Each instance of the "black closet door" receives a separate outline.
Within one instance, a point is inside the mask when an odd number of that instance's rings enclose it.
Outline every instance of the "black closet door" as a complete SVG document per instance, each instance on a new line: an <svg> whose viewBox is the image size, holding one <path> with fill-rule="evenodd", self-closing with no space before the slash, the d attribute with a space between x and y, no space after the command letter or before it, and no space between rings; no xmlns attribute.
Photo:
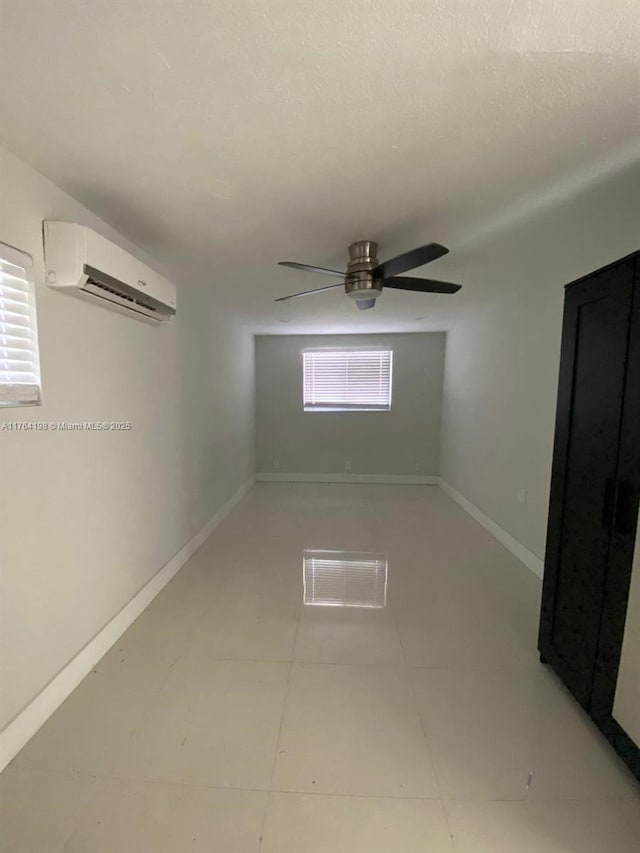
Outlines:
<svg viewBox="0 0 640 853"><path fill-rule="evenodd" d="M543 657L551 664L580 703L586 708L590 708L599 640L601 619L615 504L618 450L625 382L634 270L635 262L631 258L567 287L565 305L553 468L539 647Z"/></svg>
<svg viewBox="0 0 640 853"><path fill-rule="evenodd" d="M608 569L605 585L598 655L596 663L591 709L592 716L599 722L609 720L613 710L622 646L634 555L640 496L640 258L636 263L625 391L621 423L616 492Z"/></svg>

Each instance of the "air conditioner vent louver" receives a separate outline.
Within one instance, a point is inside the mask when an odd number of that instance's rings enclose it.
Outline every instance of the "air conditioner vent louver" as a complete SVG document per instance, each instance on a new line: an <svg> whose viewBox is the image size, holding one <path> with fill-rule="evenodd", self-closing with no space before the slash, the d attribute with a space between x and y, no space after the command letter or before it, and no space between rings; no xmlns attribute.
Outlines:
<svg viewBox="0 0 640 853"><path fill-rule="evenodd" d="M87 281L86 285L91 285L94 287L104 291L152 312L158 313L158 310L152 305L138 298L120 292L114 288L90 277Z"/></svg>

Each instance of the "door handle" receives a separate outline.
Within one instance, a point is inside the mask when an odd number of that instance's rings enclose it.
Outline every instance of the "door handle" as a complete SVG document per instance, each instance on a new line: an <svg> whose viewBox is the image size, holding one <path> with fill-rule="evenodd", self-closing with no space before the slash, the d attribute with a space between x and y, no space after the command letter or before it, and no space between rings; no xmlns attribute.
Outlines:
<svg viewBox="0 0 640 853"><path fill-rule="evenodd" d="M618 484L617 490L614 527L616 532L625 535L635 533L638 517L638 489L632 481L628 480L621 480Z"/></svg>

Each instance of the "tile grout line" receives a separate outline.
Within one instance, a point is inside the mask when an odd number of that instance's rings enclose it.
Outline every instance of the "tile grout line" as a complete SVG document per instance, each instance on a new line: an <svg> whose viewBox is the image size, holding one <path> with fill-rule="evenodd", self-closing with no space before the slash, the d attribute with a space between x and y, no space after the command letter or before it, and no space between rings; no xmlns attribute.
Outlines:
<svg viewBox="0 0 640 853"><path fill-rule="evenodd" d="M440 801L440 796L428 797L416 795L366 794L356 794L345 792L331 792L237 786L216 785L205 783L126 776L115 773L110 778L116 781L181 788L194 788L208 790L235 791L254 793L269 793L288 794L301 796L364 799L411 800L429 802ZM448 801L475 803L519 803L530 804L546 803L631 802L636 803L640 797L630 795L623 797L597 796L525 798L521 797L468 797L451 796ZM14 768L31 775L56 776L91 779L98 781L106 781L107 777L93 774L76 772L67 770L51 770L47 768L27 767Z"/></svg>
<svg viewBox="0 0 640 853"><path fill-rule="evenodd" d="M389 606L402 651L405 663L405 667L409 678L410 687L424 740L425 748L434 777L439 796L439 800L444 817L452 848L454 843L454 838L449 818L443 796L440 781L434 760L431 751L420 707L420 704L415 690L414 681L412 673L413 669L409 663L406 650L399 627L392 598L390 599Z"/></svg>
<svg viewBox="0 0 640 853"><path fill-rule="evenodd" d="M269 783L269 787L264 810L259 839L258 853L263 850L264 836L268 811L271 804L271 795L273 792L273 782L279 749L284 720L291 675L294 663L295 651L303 604L304 603L300 601L298 605L298 612L296 621L296 625L291 646L291 657L289 663L285 685L282 707L282 713L276 741Z"/></svg>
<svg viewBox="0 0 640 853"><path fill-rule="evenodd" d="M176 665L188 656L189 642L195 634L199 622L204 619L209 609L208 604L203 604L200 612L194 621L187 640L182 649L169 663L164 674L152 694L148 703L137 720L133 725L126 739L126 745L130 746L141 729L145 720L155 706L155 702L166 686ZM113 763L104 775L92 777L96 779L96 791L90 802L90 806L95 806L107 784L112 779L126 779L126 777L114 775L115 763L115 758ZM65 853L81 825L84 815L80 815L75 823L71 832L61 849L61 853ZM128 781L141 781L152 784L153 780L128 779ZM99 661L89 674L94 674L100 663ZM218 576L218 591L220 591L221 580ZM187 585L191 586L194 582L192 577ZM263 823L266 816L266 808L263 817ZM157 784L173 784L159 782Z"/></svg>
<svg viewBox="0 0 640 853"><path fill-rule="evenodd" d="M145 719L155 706L155 702L165 687L178 661L184 657L187 646L186 644L181 652L167 666L164 676L160 678L157 687L153 690L148 703L137 720L133 725L126 739L126 746L130 746L135 737L141 729ZM95 796L91 800L91 806L96 806L102 793L111 779L120 777L113 776L116 758L114 762L103 776L97 777ZM80 827L85 816L83 813L78 819L61 849L61 853L66 853ZM198 618L203 617L207 607L203 605L202 612ZM94 675L101 661L90 672ZM195 631L195 624L190 633L190 637ZM83 812L88 812L87 806Z"/></svg>
<svg viewBox="0 0 640 853"><path fill-rule="evenodd" d="M90 810L90 807L95 807L99 801L102 794L112 777L114 768L114 764L112 764L104 776L96 777L96 789L95 794L79 816L72 830L61 849L61 853L66 853L70 845L77 833ZM126 739L126 744L129 745L139 730L144 720L149 712L154 701L166 684L169 678L176 661L168 665L164 678L160 679L158 686L151 697L148 705L142 712L136 723L135 722Z"/></svg>

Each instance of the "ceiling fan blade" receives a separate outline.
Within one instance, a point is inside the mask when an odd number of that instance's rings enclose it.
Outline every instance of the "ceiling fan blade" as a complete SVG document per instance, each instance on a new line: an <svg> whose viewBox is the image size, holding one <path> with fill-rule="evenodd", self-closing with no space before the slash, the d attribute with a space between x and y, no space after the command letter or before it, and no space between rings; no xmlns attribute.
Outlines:
<svg viewBox="0 0 640 853"><path fill-rule="evenodd" d="M294 294L288 296L282 297L275 299L276 302L281 302L300 297L308 295L327 291L336 288L340 288L344 286L341 284L336 284L325 287L307 291Z"/></svg>
<svg viewBox="0 0 640 853"><path fill-rule="evenodd" d="M412 269L418 268L447 254L450 251L445 247L436 243L431 243L392 258L380 264L372 271L374 276L384 278L395 276Z"/></svg>
<svg viewBox="0 0 640 853"><path fill-rule="evenodd" d="M375 307L376 299L372 298L373 299L356 300L358 310L362 311L370 309Z"/></svg>
<svg viewBox="0 0 640 853"><path fill-rule="evenodd" d="M383 284L385 288L397 289L411 291L434 293L453 294L460 290L462 286L460 285L447 282L409 277L396 277L383 280Z"/></svg>
<svg viewBox="0 0 640 853"><path fill-rule="evenodd" d="M278 262L279 265L307 272L311 272L338 277L344 279L345 277L345 273L339 271L303 264L296 262Z"/></svg>

